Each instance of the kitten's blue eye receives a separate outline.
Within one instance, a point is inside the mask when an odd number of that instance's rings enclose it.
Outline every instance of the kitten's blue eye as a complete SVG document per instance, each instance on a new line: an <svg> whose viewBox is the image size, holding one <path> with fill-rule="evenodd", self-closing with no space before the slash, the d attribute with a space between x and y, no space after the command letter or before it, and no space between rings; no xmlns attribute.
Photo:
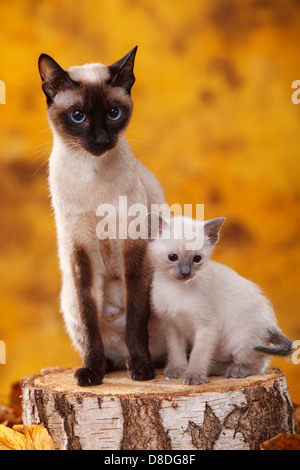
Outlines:
<svg viewBox="0 0 300 470"><path fill-rule="evenodd" d="M85 121L86 117L86 114L83 112L79 110L74 110L70 113L70 117L73 122L79 124Z"/></svg>
<svg viewBox="0 0 300 470"><path fill-rule="evenodd" d="M122 115L122 111L121 107L115 107L111 109L107 115L107 118L112 121L116 121L116 120L120 119L121 115Z"/></svg>
<svg viewBox="0 0 300 470"><path fill-rule="evenodd" d="M201 261L202 257L200 255L196 255L195 257L194 255L193 262L195 263L199 263Z"/></svg>
<svg viewBox="0 0 300 470"><path fill-rule="evenodd" d="M169 260L173 262L177 261L178 259L178 258L177 254L169 254L168 257Z"/></svg>

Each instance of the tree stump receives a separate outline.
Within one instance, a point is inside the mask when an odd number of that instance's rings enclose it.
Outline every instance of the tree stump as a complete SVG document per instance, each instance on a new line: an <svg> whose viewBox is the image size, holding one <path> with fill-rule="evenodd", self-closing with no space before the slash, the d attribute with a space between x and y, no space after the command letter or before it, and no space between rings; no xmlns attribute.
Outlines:
<svg viewBox="0 0 300 470"><path fill-rule="evenodd" d="M228 379L223 376L210 378L209 384L193 386L182 385L179 379L167 380L159 369L154 380L143 382L137 382L130 379L127 371L120 371L107 374L100 386L84 388L77 385L74 380L74 369L47 369L38 376L25 377L22 381L23 424L37 424L45 426L51 434L56 449L151 450L258 449L260 443L282 432L295 432L295 417L293 405L289 396L285 376L279 369L270 369L263 375L250 376L244 379Z"/></svg>

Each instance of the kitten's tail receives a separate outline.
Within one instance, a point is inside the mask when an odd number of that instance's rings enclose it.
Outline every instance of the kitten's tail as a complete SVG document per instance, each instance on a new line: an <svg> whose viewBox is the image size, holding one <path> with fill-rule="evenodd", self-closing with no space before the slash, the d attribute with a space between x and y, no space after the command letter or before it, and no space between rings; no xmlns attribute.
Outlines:
<svg viewBox="0 0 300 470"><path fill-rule="evenodd" d="M280 330L276 328L276 329L269 330L269 335L268 340L274 345L273 347L263 346L258 346L254 348L257 351L272 355L286 356L290 355L293 349L292 344L293 344L291 340L283 334Z"/></svg>

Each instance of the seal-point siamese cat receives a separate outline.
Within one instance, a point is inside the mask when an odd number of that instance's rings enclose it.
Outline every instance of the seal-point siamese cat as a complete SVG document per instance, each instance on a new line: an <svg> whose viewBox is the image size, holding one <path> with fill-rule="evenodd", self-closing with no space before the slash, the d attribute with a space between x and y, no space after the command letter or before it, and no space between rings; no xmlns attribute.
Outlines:
<svg viewBox="0 0 300 470"><path fill-rule="evenodd" d="M48 118L53 134L53 148L50 159L50 187L56 222L62 282L61 305L67 330L73 342L83 357L83 366L77 370L75 375L79 385L88 386L100 384L105 373L113 368L123 368L127 362L132 378L136 380L147 380L155 377L155 369L152 361L160 360L164 350L163 334L156 319L150 321L150 347L152 358L149 351L147 326L150 313L150 284L151 276L146 261L147 241L143 239L99 239L96 233L96 226L99 220L96 216L97 207L104 202L118 206L119 195L127 196L128 206L138 202L150 208L150 204L160 204L164 202L163 192L155 177L140 162L135 159L123 134L127 127L132 113L131 89L135 80L133 69L137 46L123 58L110 66L97 63L71 67L64 71L49 55L42 54L39 59L39 70L42 81L42 88L46 96Z"/></svg>
<svg viewBox="0 0 300 470"><path fill-rule="evenodd" d="M181 377L184 384L192 385L207 383L209 375L224 375L235 378L263 373L269 362L265 354L288 356L292 349L292 343L278 328L272 307L257 285L241 276L230 268L209 259L213 249L218 240L220 228L225 219L220 218L202 222L184 217L175 217L169 222L156 215L148 214L149 259L154 269L151 298L154 311L164 321L168 350L168 360L164 373L169 378ZM191 243L191 234L202 231L203 237L199 237L199 243L187 249L187 243ZM184 235L189 232L189 239Z"/></svg>

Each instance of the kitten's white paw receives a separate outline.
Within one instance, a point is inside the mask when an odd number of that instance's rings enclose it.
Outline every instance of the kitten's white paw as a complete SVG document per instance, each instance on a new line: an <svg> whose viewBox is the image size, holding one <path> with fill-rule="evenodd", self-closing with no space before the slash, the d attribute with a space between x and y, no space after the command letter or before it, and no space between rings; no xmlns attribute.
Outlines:
<svg viewBox="0 0 300 470"><path fill-rule="evenodd" d="M177 367L171 366L167 366L164 370L164 374L166 378L178 378L182 377L186 369L186 368Z"/></svg>
<svg viewBox="0 0 300 470"><path fill-rule="evenodd" d="M190 385L195 385L204 384L208 382L209 380L208 376L202 374L198 375L194 374L186 373L183 375L182 382L183 384Z"/></svg>
<svg viewBox="0 0 300 470"><path fill-rule="evenodd" d="M251 367L239 364L234 364L230 366L229 366L225 374L227 378L244 378L250 375L253 375L254 373L253 369Z"/></svg>

